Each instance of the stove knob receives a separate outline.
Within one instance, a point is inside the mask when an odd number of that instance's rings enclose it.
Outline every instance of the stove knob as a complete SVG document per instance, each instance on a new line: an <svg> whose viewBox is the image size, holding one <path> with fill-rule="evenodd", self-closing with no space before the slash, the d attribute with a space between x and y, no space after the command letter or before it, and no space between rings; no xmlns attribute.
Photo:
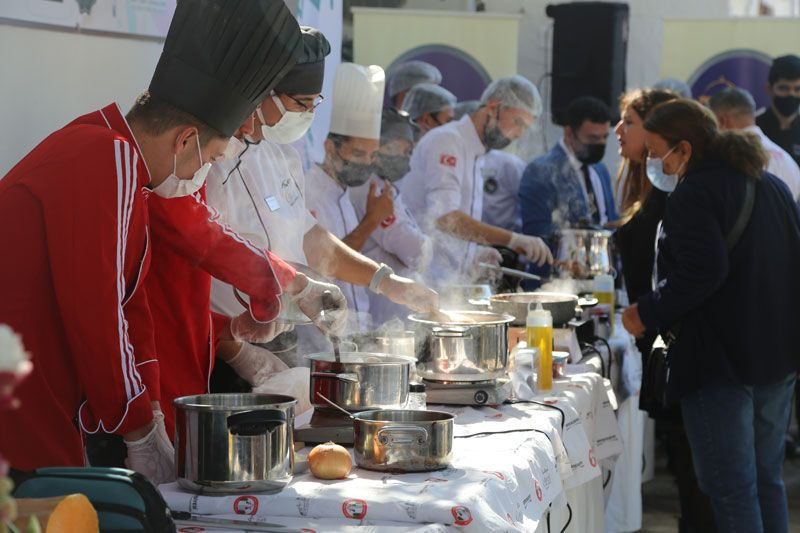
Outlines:
<svg viewBox="0 0 800 533"><path fill-rule="evenodd" d="M476 404L481 405L485 404L488 400L489 396L487 392L483 390L478 390L474 395L474 400Z"/></svg>

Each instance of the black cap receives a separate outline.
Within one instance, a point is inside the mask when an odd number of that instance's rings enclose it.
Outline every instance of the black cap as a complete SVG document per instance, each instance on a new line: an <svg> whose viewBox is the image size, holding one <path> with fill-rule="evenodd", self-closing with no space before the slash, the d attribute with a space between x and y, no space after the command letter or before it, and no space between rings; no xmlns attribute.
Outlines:
<svg viewBox="0 0 800 533"><path fill-rule="evenodd" d="M246 118L294 64L301 51L301 37L298 24L282 0L178 0L163 50L149 87L150 93L199 119L225 136L232 136Z"/></svg>
<svg viewBox="0 0 800 533"><path fill-rule="evenodd" d="M781 79L794 80L800 78L800 56L790 54L775 58L770 68L768 76L768 80L771 85Z"/></svg>
<svg viewBox="0 0 800 533"><path fill-rule="evenodd" d="M274 90L278 93L289 94L316 94L321 92L324 78L325 58L331 51L330 44L323 34L317 29L305 26L301 26L303 49L293 68L279 81Z"/></svg>
<svg viewBox="0 0 800 533"><path fill-rule="evenodd" d="M382 145L397 139L405 139L414 144L415 138L415 129L407 112L403 111L399 111L394 108L386 107L382 112L381 123L380 142Z"/></svg>

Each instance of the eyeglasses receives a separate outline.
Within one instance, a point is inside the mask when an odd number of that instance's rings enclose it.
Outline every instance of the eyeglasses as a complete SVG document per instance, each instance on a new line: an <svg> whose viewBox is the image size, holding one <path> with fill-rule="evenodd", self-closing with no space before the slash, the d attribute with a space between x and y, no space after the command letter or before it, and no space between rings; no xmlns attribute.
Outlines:
<svg viewBox="0 0 800 533"><path fill-rule="evenodd" d="M321 94L312 100L311 104L299 100L291 95L287 94L287 96L306 111L303 112L313 112L324 100L324 98Z"/></svg>

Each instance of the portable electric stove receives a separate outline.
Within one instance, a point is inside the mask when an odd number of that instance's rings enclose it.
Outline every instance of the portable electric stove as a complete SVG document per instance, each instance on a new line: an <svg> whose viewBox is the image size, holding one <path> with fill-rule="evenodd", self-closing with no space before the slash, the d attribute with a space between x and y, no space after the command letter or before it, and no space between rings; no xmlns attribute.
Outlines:
<svg viewBox="0 0 800 533"><path fill-rule="evenodd" d="M501 404L511 396L512 390L511 380L507 377L475 382L443 381L436 381L424 380L427 387L427 404L470 405L478 406L489 405L493 406Z"/></svg>
<svg viewBox="0 0 800 533"><path fill-rule="evenodd" d="M315 408L309 423L294 430L294 440L309 443L321 443L332 441L342 445L353 444L354 440L354 429L352 420L342 413L332 409L330 410Z"/></svg>

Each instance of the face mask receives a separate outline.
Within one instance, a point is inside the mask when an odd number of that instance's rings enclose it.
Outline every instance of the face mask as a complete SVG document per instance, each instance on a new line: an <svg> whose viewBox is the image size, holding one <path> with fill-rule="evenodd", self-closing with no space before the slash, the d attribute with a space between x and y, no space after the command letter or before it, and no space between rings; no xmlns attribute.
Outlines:
<svg viewBox="0 0 800 533"><path fill-rule="evenodd" d="M778 112L784 117L788 117L798 112L798 108L800 107L800 97L790 95L785 96L778 96L773 98L773 103Z"/></svg>
<svg viewBox="0 0 800 533"><path fill-rule="evenodd" d="M362 185L367 182L370 176L374 170L373 166L369 164L357 163L342 159L343 164L342 169L337 172L337 177L340 182L347 187L356 187Z"/></svg>
<svg viewBox="0 0 800 533"><path fill-rule="evenodd" d="M263 138L268 141L278 144L290 144L300 139L309 130L314 118L314 113L309 111L301 112L287 111L282 102L275 94L271 96L282 115L280 120L273 126L268 126L265 121L260 106L256 109L259 119L262 123L261 130Z"/></svg>
<svg viewBox="0 0 800 533"><path fill-rule="evenodd" d="M500 110L498 107L496 116L495 125L490 131L487 127L488 125L488 120L485 122L483 130L484 144L488 150L495 149L499 150L508 146L512 141L502 133L499 127L499 116Z"/></svg>
<svg viewBox="0 0 800 533"><path fill-rule="evenodd" d="M380 177L390 182L394 182L405 176L410 170L410 157L402 155L393 155L377 154L378 162L375 171Z"/></svg>
<svg viewBox="0 0 800 533"><path fill-rule="evenodd" d="M661 191L670 193L675 190L678 182L678 174L666 174L663 168L663 161L675 150L675 146L661 158L655 158L647 157L646 164L646 173L653 186ZM682 164L679 171L683 166Z"/></svg>
<svg viewBox="0 0 800 533"><path fill-rule="evenodd" d="M599 162L603 159L606 147L606 143L599 143L595 144L584 144L581 150L576 153L576 157L581 163L589 165L595 164Z"/></svg>
<svg viewBox="0 0 800 533"><path fill-rule="evenodd" d="M173 198L189 196L197 192L203 185L211 166L210 162L202 164L202 155L200 149L199 136L196 136L199 159L201 164L200 168L196 171L191 179L180 179L176 174L177 154L174 155L174 159L173 172L159 185L153 189L154 193L165 198Z"/></svg>
<svg viewBox="0 0 800 533"><path fill-rule="evenodd" d="M229 142L224 152L224 156L225 160L232 160L237 158L246 148L246 144L242 141L236 137L232 137Z"/></svg>

